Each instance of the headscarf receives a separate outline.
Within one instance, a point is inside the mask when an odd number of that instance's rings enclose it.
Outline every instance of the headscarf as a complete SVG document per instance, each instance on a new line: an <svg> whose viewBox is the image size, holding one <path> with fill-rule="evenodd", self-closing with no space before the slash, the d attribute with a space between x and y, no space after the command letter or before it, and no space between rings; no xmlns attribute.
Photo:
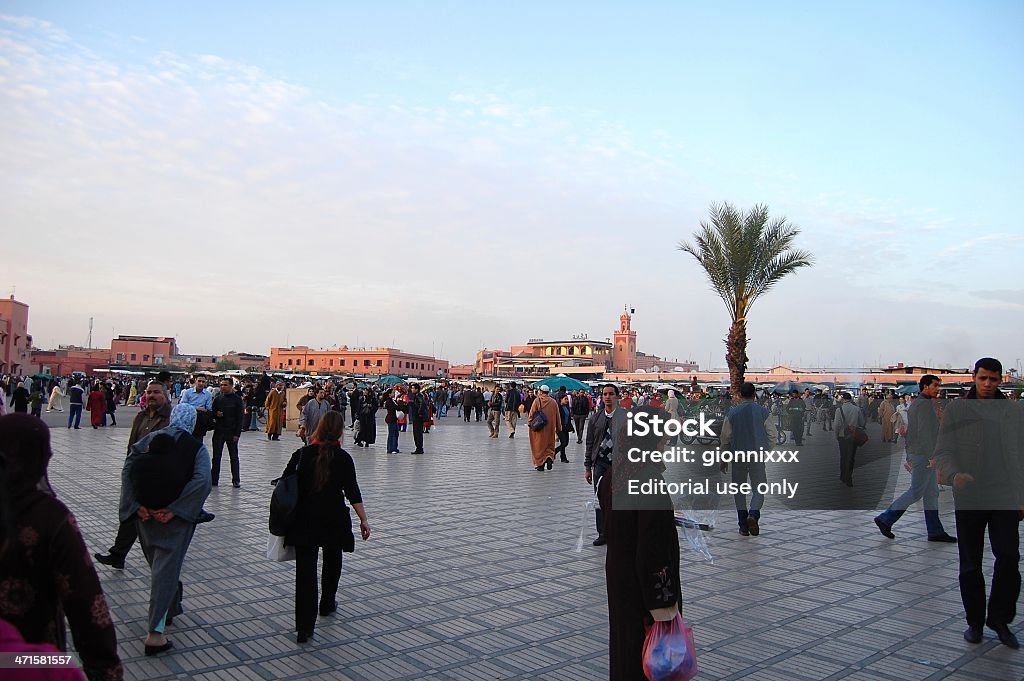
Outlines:
<svg viewBox="0 0 1024 681"><path fill-rule="evenodd" d="M48 462L52 456L49 429L44 422L37 417L22 413L13 413L0 417L0 456L4 461L6 472L5 493L9 493L11 498L38 489L42 482L49 489L46 477Z"/></svg>
<svg viewBox="0 0 1024 681"><path fill-rule="evenodd" d="M183 403L179 403L172 410L169 423L167 430L179 430L191 434L195 429L197 418L197 410L191 405ZM169 434L177 435L175 432Z"/></svg>

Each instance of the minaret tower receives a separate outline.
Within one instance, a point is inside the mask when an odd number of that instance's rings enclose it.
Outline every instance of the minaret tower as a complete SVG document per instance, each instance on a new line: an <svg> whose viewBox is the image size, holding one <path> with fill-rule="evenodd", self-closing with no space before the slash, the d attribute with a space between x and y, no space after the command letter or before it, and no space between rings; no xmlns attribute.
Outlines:
<svg viewBox="0 0 1024 681"><path fill-rule="evenodd" d="M613 370L623 372L633 372L636 368L636 332L631 329L631 310L627 305L620 317L620 329L614 333L614 343L612 352L613 364Z"/></svg>

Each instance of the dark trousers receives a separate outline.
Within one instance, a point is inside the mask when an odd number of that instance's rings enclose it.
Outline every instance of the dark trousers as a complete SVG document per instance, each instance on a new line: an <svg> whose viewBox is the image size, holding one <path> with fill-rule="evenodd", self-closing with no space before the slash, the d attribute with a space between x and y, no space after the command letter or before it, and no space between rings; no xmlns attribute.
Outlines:
<svg viewBox="0 0 1024 681"><path fill-rule="evenodd" d="M215 431L213 435L213 449L211 479L213 484L219 483L220 468L224 445L226 444L228 448L232 478L232 482L236 484L240 484L240 479L238 449L238 443L234 439L233 432L219 432Z"/></svg>
<svg viewBox="0 0 1024 681"><path fill-rule="evenodd" d="M569 431L563 429L557 432L559 443L558 445L553 452L563 458L567 457L565 453L569 442Z"/></svg>
<svg viewBox="0 0 1024 681"><path fill-rule="evenodd" d="M852 438L843 437L837 439L840 453L840 480L852 486L852 476L857 445Z"/></svg>
<svg viewBox="0 0 1024 681"><path fill-rule="evenodd" d="M986 623L1010 625L1015 617L1015 608L1021 589L1019 541L1019 516L1016 510L957 510L955 514L960 565L959 572L959 584L967 622L971 627L981 627ZM991 551L995 558L991 593L989 597L986 617L986 588L983 571L984 538L987 526Z"/></svg>
<svg viewBox="0 0 1024 681"><path fill-rule="evenodd" d="M316 575L318 559L320 548L315 546L295 546L296 562L295 591L295 624L297 633L311 633L314 629L318 611L318 591ZM319 600L321 606L334 604L342 568L342 551L338 549L323 548L323 564L321 574L321 594Z"/></svg>
<svg viewBox="0 0 1024 681"><path fill-rule="evenodd" d="M466 422L470 422L470 419L472 410L472 406L464 405L463 408L465 420Z"/></svg>
<svg viewBox="0 0 1024 681"><path fill-rule="evenodd" d="M479 405L475 407L475 416L476 416L475 420L478 422L481 420L483 411L483 405Z"/></svg>
<svg viewBox="0 0 1024 681"><path fill-rule="evenodd" d="M69 412L67 425L69 429L73 426L77 429L80 425L83 407L82 403L71 403L69 406Z"/></svg>
<svg viewBox="0 0 1024 681"><path fill-rule="evenodd" d="M577 434L577 442L581 444L584 435L586 422L588 415L574 415L573 417L574 427Z"/></svg>
<svg viewBox="0 0 1024 681"><path fill-rule="evenodd" d="M130 551L138 536L136 518L133 516L126 521L120 523L115 539L114 543L109 550L110 555L124 559Z"/></svg>
<svg viewBox="0 0 1024 681"><path fill-rule="evenodd" d="M424 421L413 419L412 424L413 436L415 448L414 451L418 453L423 453L423 441Z"/></svg>
<svg viewBox="0 0 1024 681"><path fill-rule="evenodd" d="M592 482L596 494L600 479L608 472L611 467L610 462L606 459L599 459L595 461L592 471ZM595 513L596 517L596 529L600 537L604 537L604 522L602 509L598 508Z"/></svg>

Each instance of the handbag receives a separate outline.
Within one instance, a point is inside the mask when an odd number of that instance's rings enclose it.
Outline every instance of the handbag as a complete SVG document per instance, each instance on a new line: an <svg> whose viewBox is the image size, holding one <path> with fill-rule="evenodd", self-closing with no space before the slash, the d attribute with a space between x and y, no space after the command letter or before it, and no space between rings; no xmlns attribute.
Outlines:
<svg viewBox="0 0 1024 681"><path fill-rule="evenodd" d="M293 519L298 505L299 491L299 472L302 460L301 452L294 473L277 480L271 499L269 518L269 530L271 535L282 537L286 535Z"/></svg>
<svg viewBox="0 0 1024 681"><path fill-rule="evenodd" d="M285 546L285 540L283 536L276 536L272 534L268 536L266 555L269 560L277 562L283 562L295 560L295 551L294 546Z"/></svg>
<svg viewBox="0 0 1024 681"><path fill-rule="evenodd" d="M644 643L642 660L644 674L649 681L689 681L697 675L697 663L692 628L683 621L681 615L677 613L673 619L668 621L655 621L648 632Z"/></svg>
<svg viewBox="0 0 1024 681"><path fill-rule="evenodd" d="M847 437L852 439L857 446L861 446L867 442L869 438L864 428L852 426L847 424L845 414L841 406L838 408L843 420L844 428L843 432L845 432Z"/></svg>
<svg viewBox="0 0 1024 681"><path fill-rule="evenodd" d="M532 431L541 431L547 426L548 420L542 409L540 408L529 418L529 426Z"/></svg>

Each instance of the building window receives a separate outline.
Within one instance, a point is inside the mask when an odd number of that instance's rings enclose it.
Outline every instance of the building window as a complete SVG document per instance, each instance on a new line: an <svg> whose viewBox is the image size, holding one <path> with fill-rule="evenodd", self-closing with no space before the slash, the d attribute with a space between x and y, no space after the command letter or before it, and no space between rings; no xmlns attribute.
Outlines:
<svg viewBox="0 0 1024 681"><path fill-rule="evenodd" d="M136 353L131 353L130 357L131 361L136 361L137 357Z"/></svg>
<svg viewBox="0 0 1024 681"><path fill-rule="evenodd" d="M313 366L314 364L314 360L309 358L307 362L308 366Z"/></svg>
<svg viewBox="0 0 1024 681"><path fill-rule="evenodd" d="M146 354L143 355L143 360L144 362L148 362L150 358L150 355Z"/></svg>
<svg viewBox="0 0 1024 681"><path fill-rule="evenodd" d="M292 366L293 365L293 361L290 357L288 360L288 366Z"/></svg>
<svg viewBox="0 0 1024 681"><path fill-rule="evenodd" d="M164 358L162 354L156 354L158 355L154 355L154 364L158 365L162 365L163 364L163 360Z"/></svg>
<svg viewBox="0 0 1024 681"><path fill-rule="evenodd" d="M334 364L334 359L330 359L329 363L333 368Z"/></svg>
<svg viewBox="0 0 1024 681"><path fill-rule="evenodd" d="M346 365L346 361L345 359L341 359L340 362L340 366L344 366Z"/></svg>
<svg viewBox="0 0 1024 681"><path fill-rule="evenodd" d="M378 367L382 367L383 363L384 362L380 359L376 360L376 366Z"/></svg>
<svg viewBox="0 0 1024 681"><path fill-rule="evenodd" d="M364 359L363 362L363 366L365 367L369 367L370 365L370 360L368 359Z"/></svg>
<svg viewBox="0 0 1024 681"><path fill-rule="evenodd" d="M123 363L127 360L126 359L125 353L117 353L116 360L119 363Z"/></svg>

